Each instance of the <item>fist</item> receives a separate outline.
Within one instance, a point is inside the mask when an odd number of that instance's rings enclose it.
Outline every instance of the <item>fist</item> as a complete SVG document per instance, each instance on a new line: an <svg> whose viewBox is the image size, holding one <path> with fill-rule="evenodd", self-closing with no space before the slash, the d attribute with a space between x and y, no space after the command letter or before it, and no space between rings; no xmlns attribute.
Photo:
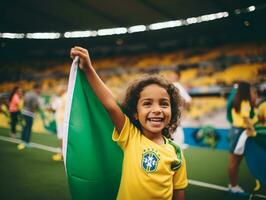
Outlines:
<svg viewBox="0 0 266 200"><path fill-rule="evenodd" d="M71 47L70 56L73 60L76 56L78 56L80 60L80 64L79 67L84 70L88 69L88 68L92 67L90 57L88 52L87 49L85 49L81 47L76 46L72 48Z"/></svg>

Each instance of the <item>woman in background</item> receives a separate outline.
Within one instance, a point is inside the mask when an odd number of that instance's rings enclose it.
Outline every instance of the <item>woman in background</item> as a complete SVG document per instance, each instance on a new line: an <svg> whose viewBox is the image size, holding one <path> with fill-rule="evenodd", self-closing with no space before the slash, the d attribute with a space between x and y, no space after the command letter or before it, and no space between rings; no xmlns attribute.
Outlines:
<svg viewBox="0 0 266 200"><path fill-rule="evenodd" d="M238 83L238 85L236 93L233 99L231 111L232 119L232 127L229 134L230 143L229 144L229 151L230 151L228 167L228 172L230 184L229 185L229 191L233 193L244 193L244 191L238 184L238 175L239 167L243 157L243 155L238 155L235 151L236 146L240 136L245 129L252 129L254 124L256 120L256 116L254 114L254 104L255 102L253 98L250 84L246 82L242 81Z"/></svg>
<svg viewBox="0 0 266 200"><path fill-rule="evenodd" d="M10 134L12 138L16 138L16 126L18 122L19 115L21 114L20 109L21 111L22 99L22 89L17 86L15 87L14 87L9 97L9 109L11 121L10 122L11 133Z"/></svg>

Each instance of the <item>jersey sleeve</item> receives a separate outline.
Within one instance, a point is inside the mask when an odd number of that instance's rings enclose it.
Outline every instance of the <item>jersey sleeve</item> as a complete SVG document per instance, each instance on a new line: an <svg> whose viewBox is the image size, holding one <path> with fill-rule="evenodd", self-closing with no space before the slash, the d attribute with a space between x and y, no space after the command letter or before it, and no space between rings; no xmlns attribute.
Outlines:
<svg viewBox="0 0 266 200"><path fill-rule="evenodd" d="M183 154L183 151L181 155L182 157L182 164L180 168L175 172L173 180L174 190L177 189L183 189L187 187L188 183L186 167L186 163L185 158Z"/></svg>
<svg viewBox="0 0 266 200"><path fill-rule="evenodd" d="M118 143L122 150L124 150L127 146L130 140L133 136L136 128L130 121L128 117L125 114L125 122L123 127L120 133L117 132L116 128L114 128L112 136L112 140Z"/></svg>

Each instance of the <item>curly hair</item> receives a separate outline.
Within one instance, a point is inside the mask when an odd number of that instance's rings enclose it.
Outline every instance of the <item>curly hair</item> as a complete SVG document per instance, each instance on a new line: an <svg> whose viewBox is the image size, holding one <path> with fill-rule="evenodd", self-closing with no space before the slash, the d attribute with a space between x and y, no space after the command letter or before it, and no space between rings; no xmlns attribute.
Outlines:
<svg viewBox="0 0 266 200"><path fill-rule="evenodd" d="M182 104L182 100L179 94L179 92L177 88L172 84L168 82L165 78L159 75L145 75L139 79L136 80L128 87L124 101L122 103L122 108L125 113L129 118L132 123L138 128L141 130L142 129L139 120L136 120L134 116L137 112L137 106L141 91L147 86L153 84L155 84L165 89L167 92L170 98L171 110L171 117L169 125L162 130L162 133L165 137L170 138L170 133L174 131L177 127L179 124L181 115L181 111L180 109Z"/></svg>

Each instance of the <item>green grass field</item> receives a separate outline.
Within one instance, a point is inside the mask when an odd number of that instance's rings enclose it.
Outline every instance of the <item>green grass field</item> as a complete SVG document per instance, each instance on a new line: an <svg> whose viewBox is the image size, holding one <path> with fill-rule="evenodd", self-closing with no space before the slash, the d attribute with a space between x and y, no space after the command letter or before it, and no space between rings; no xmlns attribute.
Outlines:
<svg viewBox="0 0 266 200"><path fill-rule="evenodd" d="M0 174L1 172L0 199L3 200L17 199L34 200L32 199L45 200L62 199L64 200L71 199L68 188L63 162L58 162L52 161L51 157L54 153L35 148L30 148L22 151L18 151L15 143L0 140ZM227 199L232 200L240 200L249 199L249 197L241 197L232 195L225 191L214 189L209 187L203 187L201 183L199 185L195 185L193 181L198 181L210 184L226 187L228 183L227 173L226 170L228 153L225 151L213 150L198 148L187 148L185 152L187 163L188 178L192 181L186 191L186 200L223 200ZM246 165L245 160L241 164L239 184L246 190L250 192L252 191L255 185L255 180L249 172ZM34 133L32 137L32 142L54 147L58 147L59 145L55 135L43 134L38 134ZM0 136L8 136L8 129L0 129ZM258 193L266 196L266 189L262 188ZM251 199L264 199L266 198L255 196Z"/></svg>

